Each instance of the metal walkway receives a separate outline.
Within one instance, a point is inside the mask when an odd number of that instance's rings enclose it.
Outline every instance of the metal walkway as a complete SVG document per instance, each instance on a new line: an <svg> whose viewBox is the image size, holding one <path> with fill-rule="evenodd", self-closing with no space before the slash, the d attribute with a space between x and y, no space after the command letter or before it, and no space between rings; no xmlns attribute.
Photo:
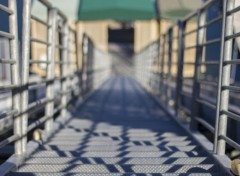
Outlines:
<svg viewBox="0 0 240 176"><path fill-rule="evenodd" d="M25 163L16 173L12 173L9 175L22 175L26 176L31 175L41 176L54 175L52 176L69 175L140 175L148 174L169 176L182 175L207 176L208 175L227 175L215 161L195 140L191 138L189 134L165 113L153 99L133 80L127 77L113 77L100 88L73 114L73 118L62 129L39 148Z"/></svg>

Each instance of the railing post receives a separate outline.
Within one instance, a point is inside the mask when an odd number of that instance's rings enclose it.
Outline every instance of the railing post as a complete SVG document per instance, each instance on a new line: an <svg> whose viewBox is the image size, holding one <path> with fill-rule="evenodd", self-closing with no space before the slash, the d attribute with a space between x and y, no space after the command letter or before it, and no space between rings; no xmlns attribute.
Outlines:
<svg viewBox="0 0 240 176"><path fill-rule="evenodd" d="M198 80L201 72L201 67L200 62L202 61L203 51L203 47L202 45L204 41L205 28L200 28L205 24L206 18L206 17L205 13L200 10L198 10L197 28L198 30L197 29L196 50L195 61L194 74L193 85L192 98L191 117L190 129L195 130L197 129L197 123L195 120L196 116L198 115L198 111L199 107L198 106L197 99L199 98L200 90L200 85Z"/></svg>
<svg viewBox="0 0 240 176"><path fill-rule="evenodd" d="M185 32L186 22L184 21L179 21L178 24L179 28L178 35L179 39L178 40L178 63L177 80L176 90L175 105L175 114L178 115L178 112L181 100L181 94L180 94L182 87L183 69L184 57L185 39Z"/></svg>
<svg viewBox="0 0 240 176"><path fill-rule="evenodd" d="M23 24L22 49L22 93L21 101L22 121L22 136L23 134L22 143L22 147L23 153L26 152L27 137L28 123L28 106L29 92L28 88L29 76L29 69L30 49L30 45L31 17L31 10L32 0L24 0L24 3L23 8L24 6L23 13Z"/></svg>
<svg viewBox="0 0 240 176"><path fill-rule="evenodd" d="M45 123L45 129L48 133L49 132L52 130L53 124L53 118L52 118L54 114L54 89L55 69L55 54L56 38L55 40L56 34L56 27L57 9L53 8L51 9L49 9L48 20L48 26L49 24L48 33L48 42L49 44L47 50L47 54L48 62L49 62L47 66L47 79L46 96L48 100L48 102L45 108L45 116L49 118Z"/></svg>
<svg viewBox="0 0 240 176"><path fill-rule="evenodd" d="M234 7L234 0L225 0L227 1L222 1L224 2L223 13L222 32L221 45L221 54L219 68L218 94L217 102L216 119L215 129L214 148L214 152L220 155L224 155L225 154L226 142L221 136L226 136L227 130L227 120L228 116L227 115L222 113L222 111L228 111L229 103L229 91L228 89L224 89L223 86L229 86L230 84L231 69L231 65L227 64L224 64L225 61L228 61L232 59L232 57L233 39L228 39L227 41L225 37L233 34L233 15L227 15L228 11L233 9Z"/></svg>
<svg viewBox="0 0 240 176"><path fill-rule="evenodd" d="M152 55L153 57L152 52L152 46L150 45L148 50L149 52L148 58L146 59L149 59L149 90L152 94L153 92L153 59Z"/></svg>
<svg viewBox="0 0 240 176"><path fill-rule="evenodd" d="M81 92L81 76L80 61L80 56L79 58L80 54L79 56L80 52L79 49L80 49L78 45L78 26L76 23L76 30L74 34L75 41L76 55L76 71L78 82L78 96Z"/></svg>
<svg viewBox="0 0 240 176"><path fill-rule="evenodd" d="M168 107L171 97L171 90L172 92L171 88L172 72L172 49L173 45L172 47L173 41L172 43L173 39L173 28L170 28L168 31L168 59L167 63L168 65L167 70L166 87L166 91L165 89L166 94L166 98L165 103L167 108Z"/></svg>
<svg viewBox="0 0 240 176"><path fill-rule="evenodd" d="M161 56L160 58L161 54L161 36L159 33L158 46L158 51L157 55L158 53L157 58L157 76L156 74L157 78L157 82L158 86L157 84L158 92L158 96L162 95L161 94L161 90L160 83L161 79L160 81L161 73L160 71L161 67L161 61L160 63L161 59L160 61Z"/></svg>
<svg viewBox="0 0 240 176"><path fill-rule="evenodd" d="M12 117L14 118L14 125L13 123L14 129L14 135L15 135L22 138L22 123L21 116L19 116L20 112L21 112L20 103L20 95L19 91L18 86L20 85L19 70L19 57L18 40L17 13L16 0L8 0L8 4L9 8L14 12L9 17L9 28L10 32L14 37L15 38L10 40L10 53L11 59L15 61L15 63L11 65L12 84L18 87L18 88L17 89L13 89L12 94L12 98L13 100L12 104L12 108L17 112L16 116ZM15 154L20 156L23 152L22 145L22 139L15 141Z"/></svg>
<svg viewBox="0 0 240 176"><path fill-rule="evenodd" d="M160 68L161 66L160 71L161 69L160 80L160 90L161 88L160 93L161 91L160 95L160 99L163 100L164 100L163 96L165 96L164 93L164 70L165 54L165 49L166 39L166 35L163 35L163 39L162 48L161 56L159 57L161 57L161 61L160 64L161 62Z"/></svg>
<svg viewBox="0 0 240 176"><path fill-rule="evenodd" d="M83 37L82 48L82 96L84 97L87 90L86 91L87 87L87 57L89 48L88 47L88 42L89 42L87 37L84 33Z"/></svg>
<svg viewBox="0 0 240 176"><path fill-rule="evenodd" d="M67 109L67 102L68 96L67 98L68 90L68 84L69 82L67 77L69 76L68 73L69 71L67 67L69 60L69 54L68 50L69 42L69 30L67 21L64 21L64 23L62 29L62 34L63 32L62 39L64 51L63 49L62 54L62 62L60 70L61 74L61 95L62 93L61 100L61 107L62 105L61 113L61 117L66 118Z"/></svg>

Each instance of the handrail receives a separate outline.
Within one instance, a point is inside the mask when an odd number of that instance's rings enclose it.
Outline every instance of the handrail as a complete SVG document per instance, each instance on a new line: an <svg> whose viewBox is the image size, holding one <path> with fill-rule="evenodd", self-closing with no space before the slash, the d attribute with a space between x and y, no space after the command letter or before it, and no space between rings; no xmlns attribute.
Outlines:
<svg viewBox="0 0 240 176"><path fill-rule="evenodd" d="M159 57L151 55L152 49L156 44L152 43L146 48L137 53L135 57L135 63L136 79L149 91L153 94L159 96L161 101L166 108L175 110L175 114L178 116L184 112L191 118L190 127L194 130L198 129L199 125L203 126L215 136L213 151L219 155L224 155L226 151L226 143L239 151L239 140L238 143L227 136L227 119L230 118L238 122L240 115L232 111L232 104L228 101L234 98L229 92L237 94L240 89L237 85L230 84L231 74L231 66L238 65L240 61L232 59L233 53L233 40L240 36L238 33L233 33L233 24L232 19L234 14L240 11L240 7L235 7L232 0L223 1L224 5L222 12L212 19L207 20L206 15L212 6L221 2L216 0L209 0L198 9L172 25L161 37L159 46L160 50ZM210 66L219 69L218 78L218 84L216 79L211 81L206 79L200 78L202 74L201 72L202 68ZM210 26L218 22L222 24L223 29L219 37L212 39L206 38L206 32ZM222 48L217 53L222 55L220 60L205 60L206 54L204 51L213 45L217 45ZM208 108L212 111L216 112L215 123L214 125L200 113L201 107ZM207 87L212 87L216 95L217 101L211 101L205 96L201 96L202 91L207 91ZM189 60L188 50L195 52L194 60ZM178 27L178 37L174 39L173 28ZM192 70L192 75L187 76L185 73L187 69ZM189 35L197 37L191 39L194 43L189 44ZM197 25L191 29L187 29L190 23ZM178 61L177 64L173 62L173 59ZM192 21L193 17L198 20ZM218 85L218 91L215 90ZM173 49L173 46L178 47ZM175 53L177 51L177 57Z"/></svg>

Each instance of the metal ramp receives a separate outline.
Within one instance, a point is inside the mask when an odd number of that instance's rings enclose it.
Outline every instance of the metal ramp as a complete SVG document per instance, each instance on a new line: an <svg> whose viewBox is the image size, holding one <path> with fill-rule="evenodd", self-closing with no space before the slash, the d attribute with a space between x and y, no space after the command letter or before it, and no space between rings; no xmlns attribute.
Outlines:
<svg viewBox="0 0 240 176"><path fill-rule="evenodd" d="M26 176L30 175L43 176L51 175L55 176L70 175L160 175L168 176L183 175L201 176L214 175L220 176L223 175L228 175L218 163L180 126L162 110L160 109L158 104L141 88L137 82L127 77L114 77L108 81L93 94L82 106L78 108L69 122L62 129L46 142L32 155L24 163L17 172L9 174L18 176L22 175Z"/></svg>

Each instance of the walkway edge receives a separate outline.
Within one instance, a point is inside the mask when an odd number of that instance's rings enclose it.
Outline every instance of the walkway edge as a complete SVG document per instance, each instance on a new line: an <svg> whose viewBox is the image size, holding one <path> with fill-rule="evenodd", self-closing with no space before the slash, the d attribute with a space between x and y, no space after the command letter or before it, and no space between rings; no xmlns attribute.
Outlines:
<svg viewBox="0 0 240 176"><path fill-rule="evenodd" d="M21 164L28 158L38 149L40 145L45 142L63 126L61 125L68 123L68 122L70 118L63 118L59 116L55 122L54 121L54 126L53 131L49 134L45 134L47 133L43 132L44 137L42 141L41 142L33 141L28 142L27 147L27 153L23 156L12 155L11 157L2 164L0 166L0 176L4 176L8 174L8 173L12 171L16 171ZM83 106L85 103L87 101L97 93L100 87L101 87L109 80L106 80L96 89L86 95L85 98L79 97L79 98L74 106L79 107Z"/></svg>
<svg viewBox="0 0 240 176"><path fill-rule="evenodd" d="M213 156L211 157L221 166L222 166L223 171L232 176L234 176L233 175L230 170L231 161L226 155L222 156L217 155L213 154L213 144L203 135L200 132L196 131L191 131L188 127L188 126L181 124L177 119L174 112L170 109L165 107L158 99L147 90L138 82L137 82L141 88L145 91L147 95L149 95L152 100L167 114L191 136L198 144L204 148L209 156Z"/></svg>

